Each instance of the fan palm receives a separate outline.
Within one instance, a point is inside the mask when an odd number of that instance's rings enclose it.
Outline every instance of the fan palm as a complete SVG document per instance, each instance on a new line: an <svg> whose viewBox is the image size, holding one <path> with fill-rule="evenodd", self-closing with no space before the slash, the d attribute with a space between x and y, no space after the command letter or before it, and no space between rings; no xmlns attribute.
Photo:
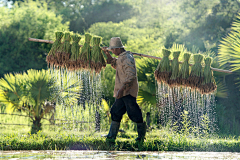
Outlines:
<svg viewBox="0 0 240 160"><path fill-rule="evenodd" d="M240 69L240 14L235 18L237 19L233 22L230 33L222 40L220 45L219 46L219 53L218 55L220 64L223 66L224 65L231 68L230 69L230 70L235 71L239 71Z"/></svg>
<svg viewBox="0 0 240 160"><path fill-rule="evenodd" d="M57 99L66 99L66 101L76 102L79 95L78 92L80 88L80 82L76 80L70 76L67 78L63 76L63 81L61 81L62 87L59 87L59 81L55 77L57 76L54 74L50 74L49 71L43 70L40 71L31 69L26 72L22 74L8 74L4 75L4 77L0 79L0 101L6 105L8 109L12 110L21 109L21 111L26 112L33 124L32 123L31 133L35 133L42 129L41 121L43 117L55 110L55 105ZM48 102L55 102L55 103L46 103Z"/></svg>

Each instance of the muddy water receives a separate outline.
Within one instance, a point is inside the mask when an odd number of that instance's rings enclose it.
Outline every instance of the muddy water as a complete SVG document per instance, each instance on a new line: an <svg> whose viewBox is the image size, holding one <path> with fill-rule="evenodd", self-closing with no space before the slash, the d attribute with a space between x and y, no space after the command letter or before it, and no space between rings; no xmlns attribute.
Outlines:
<svg viewBox="0 0 240 160"><path fill-rule="evenodd" d="M73 151L67 150L69 151L0 151L0 159L3 160L22 160L31 159L48 160L52 159L63 160L71 160L84 159L88 160L93 159L98 159L105 160L103 159L114 160L125 160L140 159L153 160L157 159L168 160L184 160L188 159L201 160L235 160L240 159L240 153L220 152L138 152L116 151Z"/></svg>

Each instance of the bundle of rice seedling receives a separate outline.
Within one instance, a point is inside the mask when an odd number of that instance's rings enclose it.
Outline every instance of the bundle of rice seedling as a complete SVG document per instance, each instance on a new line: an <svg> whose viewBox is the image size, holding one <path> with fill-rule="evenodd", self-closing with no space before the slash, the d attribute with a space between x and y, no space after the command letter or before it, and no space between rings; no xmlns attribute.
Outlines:
<svg viewBox="0 0 240 160"><path fill-rule="evenodd" d="M180 72L179 74L179 78L180 78L179 82L182 86L189 87L190 87L189 78L188 80L189 76L189 62L191 55L190 53L185 53L184 56L184 60L181 66Z"/></svg>
<svg viewBox="0 0 240 160"><path fill-rule="evenodd" d="M170 79L167 81L169 86L171 87L175 87L178 86L179 82L179 63L178 59L181 52L180 51L176 51L174 52L173 53L173 59L171 65L171 69L172 73Z"/></svg>
<svg viewBox="0 0 240 160"><path fill-rule="evenodd" d="M171 68L169 59L169 55L172 53L170 51L166 49L162 49L163 55L163 57L154 73L155 79L156 79L158 83L165 82L163 83L167 83L167 82L169 79L171 75Z"/></svg>
<svg viewBox="0 0 240 160"><path fill-rule="evenodd" d="M81 68L86 69L90 69L91 53L91 49L90 44L92 37L93 36L87 33L85 35L85 42L82 48L81 49L80 58L79 56L79 61L81 65Z"/></svg>
<svg viewBox="0 0 240 160"><path fill-rule="evenodd" d="M65 32L64 37L64 43L63 41L61 52L62 50L62 63L61 67L68 67L67 64L68 66L68 62L70 58L71 50L71 45L70 40L71 42L71 36L69 32Z"/></svg>
<svg viewBox="0 0 240 160"><path fill-rule="evenodd" d="M71 36L73 41L71 47L71 56L69 61L68 62L68 66L67 68L71 71L77 70L79 69L77 63L77 59L79 55L80 49L80 48L79 44L78 44L81 39L80 35L76 34L75 34Z"/></svg>
<svg viewBox="0 0 240 160"><path fill-rule="evenodd" d="M212 59L209 57L208 57L204 59L205 63L205 66L203 74L204 75L204 79L202 84L199 89L202 95L203 94L208 94L214 92L217 88L216 83L213 76L213 71L211 69L211 65Z"/></svg>
<svg viewBox="0 0 240 160"><path fill-rule="evenodd" d="M202 84L203 80L203 76L202 65L201 63L203 59L203 55L199 54L194 54L194 60L195 64L192 66L190 75L188 79L189 79L190 87L194 89L198 89L201 84Z"/></svg>
<svg viewBox="0 0 240 160"><path fill-rule="evenodd" d="M61 40L63 36L63 32L55 32L56 39L52 46L52 47L47 56L46 59L48 65L53 66L55 64L56 60L56 54L58 50L61 45Z"/></svg>
<svg viewBox="0 0 240 160"><path fill-rule="evenodd" d="M106 67L106 63L103 56L102 49L100 48L101 38L102 37L93 37L93 46L91 56L91 68L93 72L93 69L96 73L100 73L101 70L104 66L104 68Z"/></svg>

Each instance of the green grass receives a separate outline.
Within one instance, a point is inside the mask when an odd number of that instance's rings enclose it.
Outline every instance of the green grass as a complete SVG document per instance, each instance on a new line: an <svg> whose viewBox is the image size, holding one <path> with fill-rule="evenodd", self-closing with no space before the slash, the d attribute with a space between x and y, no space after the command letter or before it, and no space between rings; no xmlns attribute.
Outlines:
<svg viewBox="0 0 240 160"><path fill-rule="evenodd" d="M43 131L30 135L31 125L29 118L21 116L5 115L0 115L0 123L24 124L27 126L13 125L4 125L0 124L0 150L107 150L130 151L204 151L227 152L240 152L240 137L221 136L221 137L216 134L211 134L208 130L208 120L204 121L200 124L205 127L201 129L191 127L188 122L187 113L183 115L183 122L182 120L183 128L178 133L173 130L177 127L176 126L170 127L171 125L157 129L157 126L153 126L154 129L146 133L146 139L143 144L135 142L135 138L137 137L136 126L133 122L129 121L126 123L121 123L120 129L124 129L126 132L125 134L119 133L114 144L101 137L102 134L106 134L110 126L109 122L107 118L102 118L101 123L101 132L95 132L95 124L93 123L75 124L77 123L58 125L60 126L52 125L48 125L49 121L44 119L42 122L43 124ZM55 118L69 120L69 122L61 121L55 123L69 123L74 121L80 121L95 122L94 117L89 115L93 115L94 111L85 110L80 110L81 114L75 115L69 110L58 112Z"/></svg>
<svg viewBox="0 0 240 160"><path fill-rule="evenodd" d="M0 149L3 150L73 150L108 150L131 151L204 151L227 152L240 152L240 138L220 138L216 136L213 136L209 138L200 138L194 137L190 135L187 136L169 131L166 127L160 130L155 130L147 133L146 140L142 143L138 143L134 141L137 136L137 132L128 132L124 135L119 133L114 145L100 136L104 134L108 132L84 132L70 131L72 132L62 130L61 132L55 131L50 131L46 130L33 135L29 133L22 131L5 131L0 134ZM123 138L128 137L130 138Z"/></svg>

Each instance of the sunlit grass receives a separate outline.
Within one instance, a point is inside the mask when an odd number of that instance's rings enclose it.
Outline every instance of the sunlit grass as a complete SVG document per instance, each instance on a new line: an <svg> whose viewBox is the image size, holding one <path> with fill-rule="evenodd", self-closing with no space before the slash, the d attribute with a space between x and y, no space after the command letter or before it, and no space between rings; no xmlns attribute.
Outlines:
<svg viewBox="0 0 240 160"><path fill-rule="evenodd" d="M193 128L188 125L188 118L183 118L182 123L184 127L179 131L170 123L163 127L159 127L155 126L147 131L145 142L143 143L138 143L134 140L137 136L136 127L132 121L127 121L121 124L120 128L126 132L119 132L115 144L109 143L102 135L107 134L110 125L107 117L102 117L100 132L95 132L95 117L94 117L95 109L87 106L88 109L83 110L79 108L79 113L74 115L73 111L77 109L73 107L81 107L79 106L71 106L74 108L66 108L65 112L61 109L56 109L55 119L63 119L69 121L56 121L55 124L64 123L61 125L49 125L48 117L42 121L44 129L36 134L30 134L31 123L27 117L12 115L0 115L0 123L25 124L25 126L15 125L0 125L0 149L3 150L79 150L108 150L131 151L215 151L238 152L240 151L240 137L221 137L216 134L211 134L207 132L207 130L200 132L197 128ZM90 123L77 124L76 121L85 121ZM202 125L207 125L207 120L202 122ZM182 115L187 117L187 113L186 113Z"/></svg>
<svg viewBox="0 0 240 160"><path fill-rule="evenodd" d="M0 134L0 146L1 150L65 150L74 149L81 150L85 149L90 150L101 150L142 151L223 151L240 152L240 138L235 137L221 138L216 136L212 136L208 138L201 137L201 138L189 135L179 134L172 131L166 127L161 129L152 131L147 133L145 143L138 143L134 141L137 136L135 131L129 131L124 134L119 133L116 140L115 144L110 144L100 135L108 133L106 132L102 132L80 131L82 132L75 131L71 131L63 130L60 132L44 130L35 134L31 135L30 132L18 131L6 131Z"/></svg>

